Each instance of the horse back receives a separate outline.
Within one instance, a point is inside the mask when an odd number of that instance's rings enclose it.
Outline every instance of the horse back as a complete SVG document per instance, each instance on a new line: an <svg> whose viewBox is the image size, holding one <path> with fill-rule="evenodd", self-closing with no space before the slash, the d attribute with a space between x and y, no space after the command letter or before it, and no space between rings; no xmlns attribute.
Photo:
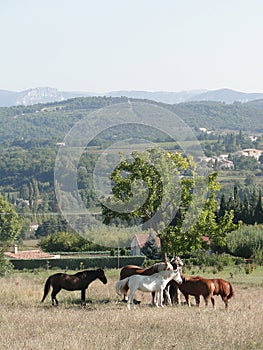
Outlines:
<svg viewBox="0 0 263 350"><path fill-rule="evenodd" d="M218 278L219 279L212 279L214 283L215 287L214 295L219 295L222 297L226 297L229 299L234 296L234 289L231 283L222 279Z"/></svg>
<svg viewBox="0 0 263 350"><path fill-rule="evenodd" d="M135 265L128 265L124 267L123 267L120 272L120 278L121 280L131 276L135 274L139 274L144 270L140 267Z"/></svg>
<svg viewBox="0 0 263 350"><path fill-rule="evenodd" d="M63 273L58 273L51 276L50 277L50 284L54 287L52 288L57 287L70 291L83 289L83 282L79 275L71 275Z"/></svg>
<svg viewBox="0 0 263 350"><path fill-rule="evenodd" d="M125 279L123 278L129 277L136 274L139 275L150 276L154 273L158 272L154 266L144 269L141 267L133 265L127 265L121 269L120 275L120 279Z"/></svg>
<svg viewBox="0 0 263 350"><path fill-rule="evenodd" d="M200 276L197 276L193 277L188 277L183 279L183 283L179 285L180 292L181 291L184 295L184 293L189 294L195 296L204 295L202 296L206 297L213 294L215 288L214 284L211 280L204 278Z"/></svg>

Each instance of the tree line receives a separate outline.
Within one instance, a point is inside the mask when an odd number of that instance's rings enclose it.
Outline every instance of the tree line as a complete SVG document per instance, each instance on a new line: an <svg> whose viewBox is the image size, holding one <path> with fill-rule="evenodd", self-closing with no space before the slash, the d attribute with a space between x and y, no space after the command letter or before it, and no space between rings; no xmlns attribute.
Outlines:
<svg viewBox="0 0 263 350"><path fill-rule="evenodd" d="M218 213L219 217L224 215L225 211L233 211L234 215L233 222L237 223L241 221L246 224L252 225L257 224L263 224L263 210L262 195L262 191L260 187L239 187L235 185L232 194L228 197L223 193L220 199L220 205Z"/></svg>

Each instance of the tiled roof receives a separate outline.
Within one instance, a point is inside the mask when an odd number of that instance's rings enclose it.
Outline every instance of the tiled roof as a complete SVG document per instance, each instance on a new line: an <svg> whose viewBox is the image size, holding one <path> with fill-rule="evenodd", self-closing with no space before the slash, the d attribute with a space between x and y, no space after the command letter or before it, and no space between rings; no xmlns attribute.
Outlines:
<svg viewBox="0 0 263 350"><path fill-rule="evenodd" d="M141 249L143 247L149 238L149 234L136 234L135 236L138 243L138 245ZM156 236L155 238L157 246L160 247L161 245L160 238Z"/></svg>
<svg viewBox="0 0 263 350"><path fill-rule="evenodd" d="M44 251L38 250L31 250L27 251L18 251L17 253L11 252L6 252L4 253L5 257L13 259L50 259L58 257L58 256L43 252Z"/></svg>

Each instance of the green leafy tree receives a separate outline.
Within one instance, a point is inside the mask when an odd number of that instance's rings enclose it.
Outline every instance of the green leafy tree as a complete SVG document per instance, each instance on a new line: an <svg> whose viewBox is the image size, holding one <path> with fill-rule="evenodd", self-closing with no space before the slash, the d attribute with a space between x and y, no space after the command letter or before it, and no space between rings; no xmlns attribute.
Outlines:
<svg viewBox="0 0 263 350"><path fill-rule="evenodd" d="M77 234L65 232L57 232L55 233L42 238L39 243L40 247L45 251L52 252L64 251L67 252L74 251L81 251L87 245L87 241L81 236Z"/></svg>
<svg viewBox="0 0 263 350"><path fill-rule="evenodd" d="M234 215L233 211L225 211L223 215L218 218L217 209L218 204L216 199L216 195L220 188L220 184L216 180L218 175L215 173L209 175L207 186L208 194L198 215L197 219L187 231L182 228L182 221L188 213L184 210L182 212L180 220L172 227L168 227L163 233L166 237L166 243L168 243L166 250L180 255L186 251L192 252L202 248L209 248L209 246L204 244L201 238L203 236L207 236L212 243L213 250L220 251L226 244L226 240L227 234L237 228L239 226L233 223ZM193 198L189 198L189 204Z"/></svg>
<svg viewBox="0 0 263 350"><path fill-rule="evenodd" d="M3 276L12 271L14 267L12 263L7 259L4 256L4 250L1 246L0 248L0 276Z"/></svg>
<svg viewBox="0 0 263 350"><path fill-rule="evenodd" d="M12 244L15 239L19 236L21 228L22 228L22 218L20 218L10 203L1 195L0 196L0 243L2 246L10 244Z"/></svg>
<svg viewBox="0 0 263 350"><path fill-rule="evenodd" d="M144 153L133 152L133 160L123 160L116 168L110 177L114 184L112 191L113 195L108 201L108 205L102 205L102 212L104 216L104 223L109 224L112 219L120 218L130 222L135 218L140 223L151 219L158 209L161 214L166 212L167 207L177 205L176 201L180 192L179 182L175 184L174 179L175 175L179 176L189 169L190 170L192 164L190 160L184 157L180 153L164 152L156 149L152 149ZM143 199L144 203L138 207L138 199ZM111 210L112 206L118 209L125 209L123 210ZM151 227L158 231L161 227ZM125 212L127 207L129 205L129 212ZM146 185L147 189L142 185L142 181ZM134 194L136 192L136 197L133 202ZM166 201L161 200L166 197ZM156 225L152 221L151 225ZM158 223L162 222L159 219Z"/></svg>
<svg viewBox="0 0 263 350"><path fill-rule="evenodd" d="M65 232L72 231L67 221L60 216L52 216L43 221L43 222L38 228L35 233L36 237L40 238L41 237L56 233L57 232Z"/></svg>
<svg viewBox="0 0 263 350"><path fill-rule="evenodd" d="M50 252L68 252L89 251L100 251L106 248L98 245L89 241L79 234L70 232L56 232L40 239L39 244L41 248L45 251Z"/></svg>
<svg viewBox="0 0 263 350"><path fill-rule="evenodd" d="M226 212L218 221L216 194L221 186L216 180L217 174L211 174L207 178L195 175L195 163L179 153L174 153L157 150L150 150L149 152L135 153L132 161L123 160L110 176L114 184L112 191L114 196L108 200L108 205L102 205L103 214L105 218L104 223L110 224L114 218L120 218L130 222L135 218L142 222L150 220L150 227L156 231L161 240L163 256L168 253L192 251L202 247L201 236L206 234L213 241L215 246L225 245L225 235L236 227L233 223L233 212ZM138 209L126 211L114 210L112 204L117 208L121 208L123 204L130 205L135 193L140 195L143 191L135 181L139 179L147 183L148 194L146 199ZM209 195L205 200L200 197L200 191L193 191L205 187ZM157 210L159 213L157 222L151 221ZM168 227L167 220L174 222ZM177 209L175 218L173 209ZM154 159L158 159L157 166ZM139 198L136 197L136 204Z"/></svg>
<svg viewBox="0 0 263 350"><path fill-rule="evenodd" d="M254 214L254 219L256 223L263 223L263 214L262 199L262 195L261 190L259 190L258 199L258 201L255 207Z"/></svg>
<svg viewBox="0 0 263 350"><path fill-rule="evenodd" d="M263 243L263 225L242 225L239 229L235 231L228 234L227 239L227 245L228 251L232 254L236 256L247 258L251 258L253 255L257 255L261 251L262 253Z"/></svg>

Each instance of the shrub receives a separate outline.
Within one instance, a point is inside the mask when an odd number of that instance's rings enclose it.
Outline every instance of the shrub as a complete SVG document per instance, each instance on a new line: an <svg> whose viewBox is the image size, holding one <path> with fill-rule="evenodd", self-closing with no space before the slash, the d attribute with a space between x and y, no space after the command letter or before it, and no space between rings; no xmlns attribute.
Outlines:
<svg viewBox="0 0 263 350"><path fill-rule="evenodd" d="M0 249L0 276L3 276L12 271L14 267L12 263L7 259L4 258L4 253L3 249Z"/></svg>
<svg viewBox="0 0 263 350"><path fill-rule="evenodd" d="M203 269L207 266L211 266L218 271L222 271L225 266L231 266L240 264L244 263L244 259L243 258L235 257L225 253L221 254L209 254L208 252L200 251L193 254L195 255L185 260L184 263L186 267L191 269L193 266L197 266Z"/></svg>
<svg viewBox="0 0 263 350"><path fill-rule="evenodd" d="M263 225L257 225L251 226L244 225L238 230L230 233L227 238L227 247L230 253L236 256L247 258L252 258L257 252L262 251L263 247Z"/></svg>
<svg viewBox="0 0 263 350"><path fill-rule="evenodd" d="M86 239L80 235L76 233L64 232L56 232L58 233L51 234L46 237L42 238L39 243L40 247L45 251L50 252L74 252L94 250L102 250L102 247L90 242Z"/></svg>

